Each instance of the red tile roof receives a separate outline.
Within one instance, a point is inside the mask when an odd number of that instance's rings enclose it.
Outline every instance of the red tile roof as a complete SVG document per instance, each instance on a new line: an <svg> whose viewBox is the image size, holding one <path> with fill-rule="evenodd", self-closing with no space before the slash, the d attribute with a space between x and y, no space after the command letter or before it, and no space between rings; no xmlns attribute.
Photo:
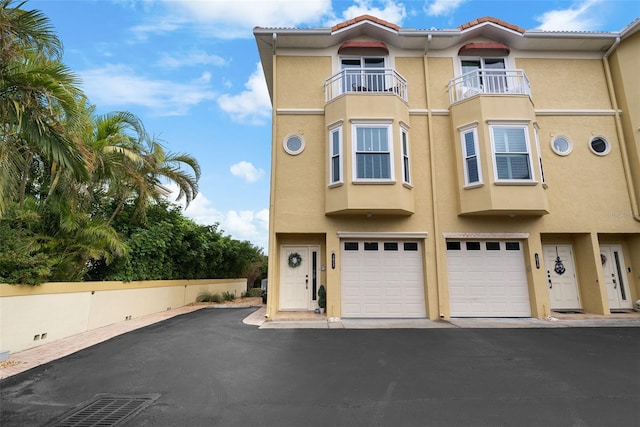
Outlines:
<svg viewBox="0 0 640 427"><path fill-rule="evenodd" d="M467 23L460 25L459 29L462 30L468 29L477 25L487 22L493 23L520 33L524 33L526 30L522 28L496 18L490 17L483 17L471 21Z"/></svg>
<svg viewBox="0 0 640 427"><path fill-rule="evenodd" d="M378 24L389 28L396 31L400 30L400 27L397 25L370 15L362 15L357 17L341 23L334 25L331 29L332 32L345 28L363 21L371 21Z"/></svg>

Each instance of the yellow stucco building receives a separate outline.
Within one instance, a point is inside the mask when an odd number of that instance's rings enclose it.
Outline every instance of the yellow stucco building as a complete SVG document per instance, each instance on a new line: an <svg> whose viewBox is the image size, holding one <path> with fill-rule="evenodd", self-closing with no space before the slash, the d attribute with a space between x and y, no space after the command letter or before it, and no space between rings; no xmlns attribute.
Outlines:
<svg viewBox="0 0 640 427"><path fill-rule="evenodd" d="M254 32L273 107L269 258L268 318L289 311L312 311L318 308L318 291L323 285L327 290L326 316L337 318L547 317L555 310L602 314L633 309L640 296L640 84L640 21L636 20L620 33L593 33L529 31L494 18L482 18L449 30L408 30L371 16L362 16L329 28L299 29L255 28Z"/></svg>

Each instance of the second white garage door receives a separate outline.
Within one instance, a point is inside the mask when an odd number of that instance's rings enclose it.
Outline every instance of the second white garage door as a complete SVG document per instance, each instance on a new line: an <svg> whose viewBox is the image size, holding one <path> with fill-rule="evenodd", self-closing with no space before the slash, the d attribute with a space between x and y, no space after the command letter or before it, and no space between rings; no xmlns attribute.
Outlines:
<svg viewBox="0 0 640 427"><path fill-rule="evenodd" d="M448 286L452 317L530 317L531 313L522 246L519 241L447 241Z"/></svg>
<svg viewBox="0 0 640 427"><path fill-rule="evenodd" d="M422 252L420 243L415 241L341 241L342 284L342 317L365 318L417 318L426 317L426 305L425 307Z"/></svg>

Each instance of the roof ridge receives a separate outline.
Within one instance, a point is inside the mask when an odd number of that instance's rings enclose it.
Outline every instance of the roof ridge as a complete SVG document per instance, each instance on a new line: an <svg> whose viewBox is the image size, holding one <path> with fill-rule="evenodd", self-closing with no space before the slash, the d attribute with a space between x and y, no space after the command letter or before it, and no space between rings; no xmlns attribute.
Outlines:
<svg viewBox="0 0 640 427"><path fill-rule="evenodd" d="M518 26L499 19L494 17L486 16L484 17L478 18L468 22L459 26L459 29L462 30L468 29L473 27L487 22L496 24L511 30L521 33L525 33L526 30Z"/></svg>
<svg viewBox="0 0 640 427"><path fill-rule="evenodd" d="M337 24L330 28L332 32L354 25L360 22L368 20L396 31L400 30L399 26L390 22L376 17L371 15L365 14Z"/></svg>

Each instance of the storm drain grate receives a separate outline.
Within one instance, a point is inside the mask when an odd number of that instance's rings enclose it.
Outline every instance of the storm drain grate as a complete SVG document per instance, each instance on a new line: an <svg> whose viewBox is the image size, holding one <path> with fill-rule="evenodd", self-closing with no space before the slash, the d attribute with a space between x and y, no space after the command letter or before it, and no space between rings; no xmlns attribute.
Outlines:
<svg viewBox="0 0 640 427"><path fill-rule="evenodd" d="M153 395L135 396L127 396L99 395L89 403L78 409L66 415L60 420L53 424L52 427L108 427L117 426L132 417L136 414L159 398L160 394L151 394Z"/></svg>

